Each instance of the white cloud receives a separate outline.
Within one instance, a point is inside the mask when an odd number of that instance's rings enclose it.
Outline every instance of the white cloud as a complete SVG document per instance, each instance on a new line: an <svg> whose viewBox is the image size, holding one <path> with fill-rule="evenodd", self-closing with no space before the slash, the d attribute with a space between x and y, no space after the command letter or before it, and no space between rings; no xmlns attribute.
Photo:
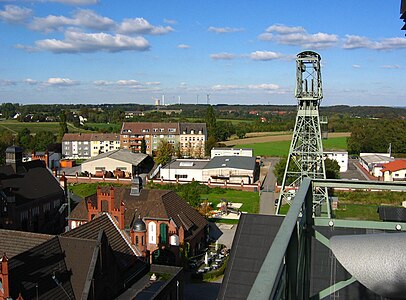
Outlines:
<svg viewBox="0 0 406 300"><path fill-rule="evenodd" d="M250 58L254 60L258 60L265 61L274 60L283 58L283 55L279 53L270 51L255 51L250 54Z"/></svg>
<svg viewBox="0 0 406 300"><path fill-rule="evenodd" d="M116 26L112 19L98 15L98 14L91 10L80 9L74 14L73 18L70 18L63 16L48 15L47 17L41 18L35 18L29 26L30 29L34 30L47 32L56 31L61 31L67 26L71 26L87 28L97 30L107 30L112 29Z"/></svg>
<svg viewBox="0 0 406 300"><path fill-rule="evenodd" d="M156 86L162 84L159 82L145 82L144 84L147 86Z"/></svg>
<svg viewBox="0 0 406 300"><path fill-rule="evenodd" d="M244 30L243 28L239 28L225 27L216 27L210 26L208 29L209 32L222 33L227 33L240 32Z"/></svg>
<svg viewBox="0 0 406 300"><path fill-rule="evenodd" d="M131 86L140 85L140 82L136 80L118 80L116 83L121 86Z"/></svg>
<svg viewBox="0 0 406 300"><path fill-rule="evenodd" d="M211 59L216 60L231 60L236 58L236 55L231 53L218 53L216 54L212 54L210 55Z"/></svg>
<svg viewBox="0 0 406 300"><path fill-rule="evenodd" d="M32 14L32 10L24 7L21 7L13 5L6 5L4 9L5 10L0 10L0 19L8 23L22 23L26 21L30 18Z"/></svg>
<svg viewBox="0 0 406 300"><path fill-rule="evenodd" d="M0 86L11 86L16 85L16 82L11 80L4 79L0 79Z"/></svg>
<svg viewBox="0 0 406 300"><path fill-rule="evenodd" d="M65 40L50 39L40 40L35 42L37 50L50 51L56 53L66 53L97 52L101 51L108 52L133 51L144 51L148 50L150 46L148 41L144 38L139 36L137 37L131 37L119 34L113 35L105 33L85 33L74 31L65 31Z"/></svg>
<svg viewBox="0 0 406 300"><path fill-rule="evenodd" d="M242 87L238 85L223 85L220 84L212 86L212 90L215 91L232 90L242 89Z"/></svg>
<svg viewBox="0 0 406 300"><path fill-rule="evenodd" d="M168 33L173 31L173 28L170 26L154 26L148 22L148 21L143 18L135 18L131 19L124 19L124 20L119 26L118 32L126 34L143 34L160 35Z"/></svg>
<svg viewBox="0 0 406 300"><path fill-rule="evenodd" d="M79 84L79 83L68 78L49 78L46 82L47 85L54 86L70 86Z"/></svg>
<svg viewBox="0 0 406 300"><path fill-rule="evenodd" d="M266 30L266 32L259 35L258 39L266 41L275 41L278 43L288 45L301 46L307 48L319 49L323 49L335 46L339 40L338 36L334 34L321 33L309 34L303 27L295 26L289 26L278 24L270 26Z"/></svg>
<svg viewBox="0 0 406 300"><path fill-rule="evenodd" d="M36 80L30 79L32 78L28 78L23 81L23 82L30 85L34 85L38 84L38 81Z"/></svg>
<svg viewBox="0 0 406 300"><path fill-rule="evenodd" d="M343 48L348 50L359 49L363 48L375 50L390 50L397 49L406 48L406 38L388 38L382 39L378 41L374 41L368 38L363 36L351 35L346 35L344 43Z"/></svg>
<svg viewBox="0 0 406 300"><path fill-rule="evenodd" d="M164 22L164 23L173 25L178 23L176 22L178 21L171 19L166 19L165 17Z"/></svg>
<svg viewBox="0 0 406 300"><path fill-rule="evenodd" d="M189 45L185 44L179 44L177 47L177 48L182 49L188 49L191 47Z"/></svg>
<svg viewBox="0 0 406 300"><path fill-rule="evenodd" d="M280 88L278 85L274 84L270 84L262 83L264 84L248 85L249 90L250 89L254 89L267 90L276 90Z"/></svg>
<svg viewBox="0 0 406 300"><path fill-rule="evenodd" d="M300 26L288 26L281 24L274 24L276 25L269 26L266 30L266 32L270 33L273 32L280 34L287 34L298 33L302 33L306 32L304 28Z"/></svg>
<svg viewBox="0 0 406 300"><path fill-rule="evenodd" d="M352 67L356 69L357 69L361 68L361 66L357 64L353 64Z"/></svg>
<svg viewBox="0 0 406 300"><path fill-rule="evenodd" d="M93 81L93 84L97 86L105 86L113 84L113 82L104 80L96 80L98 81Z"/></svg>
<svg viewBox="0 0 406 300"><path fill-rule="evenodd" d="M402 68L398 65L383 65L382 68L387 69L399 69Z"/></svg>

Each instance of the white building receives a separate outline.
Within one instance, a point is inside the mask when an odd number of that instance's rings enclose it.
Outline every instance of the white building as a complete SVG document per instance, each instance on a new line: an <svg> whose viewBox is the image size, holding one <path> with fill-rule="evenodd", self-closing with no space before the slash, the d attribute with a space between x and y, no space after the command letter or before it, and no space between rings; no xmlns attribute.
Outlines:
<svg viewBox="0 0 406 300"><path fill-rule="evenodd" d="M405 181L406 179L406 160L396 160L382 165L382 167L381 171L383 174L384 181Z"/></svg>
<svg viewBox="0 0 406 300"><path fill-rule="evenodd" d="M219 182L236 183L252 184L256 181L257 173L257 166L255 157L235 156L217 156L212 158L210 162L207 164L203 170L203 181Z"/></svg>
<svg viewBox="0 0 406 300"><path fill-rule="evenodd" d="M393 156L392 158L389 153L360 153L359 163L372 175L376 177L382 177L383 175L381 171L383 165L388 163L394 161L394 160Z"/></svg>
<svg viewBox="0 0 406 300"><path fill-rule="evenodd" d="M340 167L340 172L346 172L348 169L348 152L342 151L325 151L324 153L325 157L326 157L329 159L337 161L337 162Z"/></svg>
<svg viewBox="0 0 406 300"><path fill-rule="evenodd" d="M124 172L126 176L130 176L136 173L148 173L151 169L153 165L153 161L151 157L145 154L139 153L134 153L126 149L120 149L107 152L85 161L81 165L81 172L86 172L92 174L98 174L108 172L113 172L117 170Z"/></svg>
<svg viewBox="0 0 406 300"><path fill-rule="evenodd" d="M249 148L231 148L222 147L218 148L213 148L211 151L211 158L218 156L235 156L252 157L254 156L253 151L253 149Z"/></svg>
<svg viewBox="0 0 406 300"><path fill-rule="evenodd" d="M163 180L173 180L186 181L190 182L194 180L197 181L203 181L203 171L204 167L208 164L210 160L206 159L176 159L168 164L161 168L160 175Z"/></svg>

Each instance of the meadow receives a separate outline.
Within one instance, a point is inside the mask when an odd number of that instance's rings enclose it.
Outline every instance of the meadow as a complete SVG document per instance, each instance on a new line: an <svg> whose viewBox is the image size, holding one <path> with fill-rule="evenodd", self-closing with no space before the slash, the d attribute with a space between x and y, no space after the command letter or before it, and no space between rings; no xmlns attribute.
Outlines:
<svg viewBox="0 0 406 300"><path fill-rule="evenodd" d="M276 141L261 143L238 144L238 147L245 148L250 148L254 149L254 154L257 156L276 156L278 157L287 156L288 154L291 141L289 139L284 141ZM339 150L346 151L347 147L347 137L335 137L323 140L323 146L324 150L335 150L335 151Z"/></svg>
<svg viewBox="0 0 406 300"><path fill-rule="evenodd" d="M16 134L22 130L22 129L27 128L31 131L32 134L35 134L41 131L48 131L58 135L60 127L58 122L21 122L14 120L2 120L0 123L0 132L9 131L13 134ZM70 133L87 132L88 131L74 127L71 123L67 123L68 127Z"/></svg>

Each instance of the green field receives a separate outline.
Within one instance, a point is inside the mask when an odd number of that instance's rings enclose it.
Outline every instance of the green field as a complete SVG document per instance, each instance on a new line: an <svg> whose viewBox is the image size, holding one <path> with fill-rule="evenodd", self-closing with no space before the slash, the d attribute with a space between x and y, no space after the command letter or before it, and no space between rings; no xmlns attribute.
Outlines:
<svg viewBox="0 0 406 300"><path fill-rule="evenodd" d="M201 199L206 199L211 203L214 209L223 199L229 202L244 203L239 210L250 213L259 213L259 202L260 198L258 193L242 191L232 190L227 189L225 193L219 194L212 193L206 194L201 195Z"/></svg>
<svg viewBox="0 0 406 300"><path fill-rule="evenodd" d="M0 132L6 131L10 131L11 133L16 134L22 130L22 129L27 128L33 133L37 133L41 131L48 131L53 133L58 134L60 127L58 122L21 122L14 120L5 120L0 122ZM68 128L71 133L83 132L87 132L87 131L74 127L72 124L68 123Z"/></svg>
<svg viewBox="0 0 406 300"><path fill-rule="evenodd" d="M85 123L85 125L96 129L102 131L109 131L110 128L113 128L113 132L118 133L121 131L122 123L118 124L112 123Z"/></svg>
<svg viewBox="0 0 406 300"><path fill-rule="evenodd" d="M273 142L259 143L238 145L238 147L245 148L254 148L254 154L258 156L279 156L277 157L287 156L288 154L291 141L277 141ZM335 138L331 138L323 141L323 148L327 150L347 150L347 137L337 137Z"/></svg>

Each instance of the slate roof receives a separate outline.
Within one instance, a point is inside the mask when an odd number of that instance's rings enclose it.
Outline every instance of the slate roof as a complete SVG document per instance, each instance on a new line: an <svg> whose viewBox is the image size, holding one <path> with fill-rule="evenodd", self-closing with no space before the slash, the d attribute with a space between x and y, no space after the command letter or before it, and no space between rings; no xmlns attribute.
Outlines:
<svg viewBox="0 0 406 300"><path fill-rule="evenodd" d="M48 240L53 238L55 236L51 235L43 234L12 230L0 229L0 254L6 253L9 259L40 244Z"/></svg>
<svg viewBox="0 0 406 300"><path fill-rule="evenodd" d="M387 171L391 172L395 172L397 171L406 169L406 160L395 160L388 163L384 164L383 163L383 168L381 171L381 172L385 172Z"/></svg>
<svg viewBox="0 0 406 300"><path fill-rule="evenodd" d="M119 134L111 133L65 133L63 137L62 141L110 141L118 141L120 140L120 136Z"/></svg>
<svg viewBox="0 0 406 300"><path fill-rule="evenodd" d="M251 170L253 171L255 167L256 160L254 157L232 156L216 156L211 159L211 161L203 168L206 169L212 169L227 168L238 169Z"/></svg>
<svg viewBox="0 0 406 300"><path fill-rule="evenodd" d="M58 180L54 176L49 169L45 168L45 162L37 160L21 163L22 171L16 174L10 164L0 167L0 172L1 188L7 192L11 190L14 195L16 195L16 199L17 205L21 204L28 200L38 199L55 196L58 197L63 196L63 190L60 185Z"/></svg>
<svg viewBox="0 0 406 300"><path fill-rule="evenodd" d="M180 133L183 134L192 134L191 132L193 129L194 133L195 134L199 134L199 131L201 131L201 134L207 135L207 132L206 123L181 123L179 124L180 128Z"/></svg>
<svg viewBox="0 0 406 300"><path fill-rule="evenodd" d="M154 134L153 129L156 128L158 129L158 132L154 132L157 134L179 134L179 123L175 123L153 122L123 122L122 128L121 130L121 134L139 134L143 135L148 134ZM168 128L174 128L177 130L174 132L169 132ZM150 131L144 132L142 131L146 129ZM162 127L163 131L159 131Z"/></svg>
<svg viewBox="0 0 406 300"><path fill-rule="evenodd" d="M130 151L127 149L117 149L119 150L115 150L100 154L83 162L82 165L87 163L90 162L105 158L109 158L120 161L124 162L129 163L136 166L140 164L143 160L147 158L148 156L147 154L139 153L134 153Z"/></svg>
<svg viewBox="0 0 406 300"><path fill-rule="evenodd" d="M230 256L218 297L218 299L247 299L250 290L255 280L258 273L284 218L280 216L275 216L271 218L267 215L260 215L242 214L234 237Z"/></svg>
<svg viewBox="0 0 406 300"><path fill-rule="evenodd" d="M202 169L208 164L210 160L204 159L177 159L162 167L162 169ZM188 165L189 163L194 165Z"/></svg>
<svg viewBox="0 0 406 300"><path fill-rule="evenodd" d="M130 188L122 187L114 187L115 198L115 207L118 208L123 201L125 205L125 228L131 228L133 221L137 219L139 215L143 218L156 219L172 219L178 227L182 227L186 230L185 235L186 240L190 239L207 225L206 219L202 216L192 207L182 199L174 191L142 189L139 196L134 196L130 195ZM97 194L94 194L79 203L72 212L70 218L76 220L87 220L87 210L86 201L90 200L97 207ZM110 187L101 187L102 193L110 193Z"/></svg>

